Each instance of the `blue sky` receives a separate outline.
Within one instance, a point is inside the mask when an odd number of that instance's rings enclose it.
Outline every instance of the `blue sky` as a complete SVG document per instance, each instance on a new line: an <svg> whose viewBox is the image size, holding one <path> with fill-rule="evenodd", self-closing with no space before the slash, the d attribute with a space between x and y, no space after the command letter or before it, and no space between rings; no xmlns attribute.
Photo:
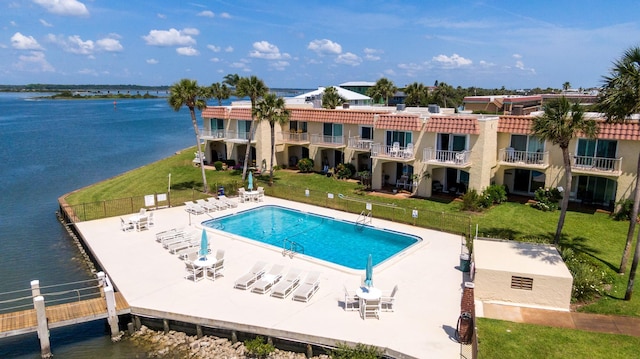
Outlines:
<svg viewBox="0 0 640 359"><path fill-rule="evenodd" d="M344 0L340 1L190 1L86 0L0 0L0 84L26 84L33 83L170 85L182 78L196 79L201 86L221 81L226 74L257 75L270 87L316 88L351 81L374 81L385 76L401 87L416 81L431 86L436 80L453 86L516 89L538 87L560 88L568 80L573 88L599 86L614 61L630 46L640 46L640 2L629 0L603 1L419 1Z"/></svg>

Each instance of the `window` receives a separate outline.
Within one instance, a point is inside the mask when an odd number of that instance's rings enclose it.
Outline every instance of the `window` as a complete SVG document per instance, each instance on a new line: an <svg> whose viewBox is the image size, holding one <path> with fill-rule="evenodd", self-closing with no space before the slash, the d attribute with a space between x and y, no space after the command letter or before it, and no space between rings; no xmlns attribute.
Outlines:
<svg viewBox="0 0 640 359"><path fill-rule="evenodd" d="M533 278L524 277L516 276L512 276L511 279L511 288L513 289L528 290L532 290L533 288Z"/></svg>
<svg viewBox="0 0 640 359"><path fill-rule="evenodd" d="M219 130L223 130L224 128L224 120L222 119L216 119L212 118L211 120L210 118L210 127L212 131Z"/></svg>
<svg viewBox="0 0 640 359"><path fill-rule="evenodd" d="M441 151L453 151L458 152L463 151L467 149L467 135L458 135L454 134L440 133L437 138L437 149Z"/></svg>
<svg viewBox="0 0 640 359"><path fill-rule="evenodd" d="M399 142L400 147L406 147L408 143L412 143L412 132L396 131L386 131L386 142L387 146L391 146L395 142Z"/></svg>
<svg viewBox="0 0 640 359"><path fill-rule="evenodd" d="M289 125L290 132L294 132L307 133L307 122L299 121L291 121L290 120Z"/></svg>
<svg viewBox="0 0 640 359"><path fill-rule="evenodd" d="M532 152L544 152L544 141L535 136L519 135L512 134L511 139L510 147L517 151Z"/></svg>
<svg viewBox="0 0 640 359"><path fill-rule="evenodd" d="M323 126L323 135L326 136L334 136L332 137L342 136L342 124L328 123L324 123Z"/></svg>
<svg viewBox="0 0 640 359"><path fill-rule="evenodd" d="M249 139L250 132L251 126L251 121L243 120L238 120L238 138Z"/></svg>
<svg viewBox="0 0 640 359"><path fill-rule="evenodd" d="M585 139L579 139L577 146L577 155L580 156L590 157L611 158L616 158L617 144L616 140Z"/></svg>
<svg viewBox="0 0 640 359"><path fill-rule="evenodd" d="M366 126L361 126L360 129L360 135L361 139L373 140L373 132L372 127Z"/></svg>

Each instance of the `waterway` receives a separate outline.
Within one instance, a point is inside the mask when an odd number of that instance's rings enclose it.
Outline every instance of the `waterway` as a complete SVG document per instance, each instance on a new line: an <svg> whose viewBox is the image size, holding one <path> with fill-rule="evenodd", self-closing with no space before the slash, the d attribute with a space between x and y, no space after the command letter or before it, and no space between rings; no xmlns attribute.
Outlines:
<svg viewBox="0 0 640 359"><path fill-rule="evenodd" d="M133 100L118 100L115 106L112 100L58 100L36 99L40 94L0 93L0 293L29 288L30 281L36 279L44 286L94 278L82 260L77 249L55 216L58 197L71 191L111 177L171 155L177 151L196 144L188 109L184 108L177 112L170 108L165 99ZM51 331L51 344L54 357L63 358L145 358L145 354L128 342L111 343L103 320ZM0 339L0 358L40 358L38 335L34 333L17 337Z"/></svg>

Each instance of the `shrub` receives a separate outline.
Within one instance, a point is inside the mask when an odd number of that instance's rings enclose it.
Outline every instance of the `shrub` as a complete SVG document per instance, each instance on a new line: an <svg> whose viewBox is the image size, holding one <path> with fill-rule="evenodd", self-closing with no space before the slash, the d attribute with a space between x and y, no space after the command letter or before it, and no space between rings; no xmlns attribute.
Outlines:
<svg viewBox="0 0 640 359"><path fill-rule="evenodd" d="M217 162L214 162L214 166L216 170L217 171L221 171L223 168L223 162L219 161L215 161Z"/></svg>
<svg viewBox="0 0 640 359"><path fill-rule="evenodd" d="M258 336L254 339L244 341L244 343L246 350L249 354L254 356L258 358L263 358L267 356L275 350L275 347L271 344L265 342L263 337Z"/></svg>
<svg viewBox="0 0 640 359"><path fill-rule="evenodd" d="M558 203L562 198L562 193L556 188L547 189L543 188L537 188L534 194L535 203L532 206L543 211L556 211L559 207Z"/></svg>
<svg viewBox="0 0 640 359"><path fill-rule="evenodd" d="M502 185L491 185L483 190L483 197L486 203L486 207L489 207L494 204L499 204L505 202L507 198L506 188Z"/></svg>
<svg viewBox="0 0 640 359"><path fill-rule="evenodd" d="M314 166L314 162L312 159L308 158L304 158L300 160L299 159L297 166L301 173L302 172L311 172Z"/></svg>
<svg viewBox="0 0 640 359"><path fill-rule="evenodd" d="M382 352L377 348L373 346L368 346L359 342L355 347L351 347L344 343L338 343L337 348L331 351L330 358L335 359L376 359L382 357Z"/></svg>
<svg viewBox="0 0 640 359"><path fill-rule="evenodd" d="M340 163L342 164L338 164L336 174L337 178L342 179L347 179L351 177L355 170L354 166L350 164Z"/></svg>
<svg viewBox="0 0 640 359"><path fill-rule="evenodd" d="M611 215L615 221L619 221L630 220L633 204L633 199L624 199L617 202L618 211L612 213Z"/></svg>
<svg viewBox="0 0 640 359"><path fill-rule="evenodd" d="M592 300L605 294L607 286L613 282L613 278L608 273L604 266L583 254L574 252L570 247L563 250L561 255L573 277L572 302L584 302Z"/></svg>
<svg viewBox="0 0 640 359"><path fill-rule="evenodd" d="M483 198L475 189L471 189L465 193L462 197L463 202L462 203L462 210L468 211L472 211L477 212L482 210L483 204Z"/></svg>

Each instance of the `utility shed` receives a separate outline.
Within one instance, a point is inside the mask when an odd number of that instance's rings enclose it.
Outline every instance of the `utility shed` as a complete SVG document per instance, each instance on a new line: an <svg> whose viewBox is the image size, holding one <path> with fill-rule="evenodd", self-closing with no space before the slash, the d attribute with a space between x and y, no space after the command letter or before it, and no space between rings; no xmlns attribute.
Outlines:
<svg viewBox="0 0 640 359"><path fill-rule="evenodd" d="M476 239L473 244L473 255L475 270L474 282L475 286L475 299L485 302L491 302L566 311L570 310L571 293L573 280L572 276L560 255L554 246L503 240Z"/></svg>

